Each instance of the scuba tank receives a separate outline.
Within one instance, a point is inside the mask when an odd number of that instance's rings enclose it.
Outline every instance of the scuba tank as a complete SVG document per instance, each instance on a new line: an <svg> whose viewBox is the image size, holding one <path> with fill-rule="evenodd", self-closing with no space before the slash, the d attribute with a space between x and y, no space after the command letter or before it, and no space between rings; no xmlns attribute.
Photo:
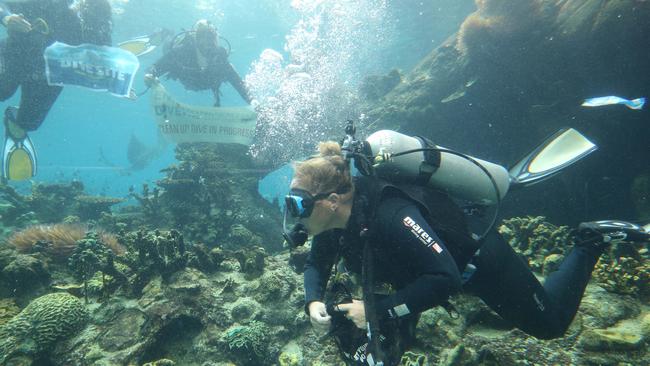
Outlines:
<svg viewBox="0 0 650 366"><path fill-rule="evenodd" d="M348 161L354 160L354 165L361 174L376 176L390 182L397 183L416 184L444 192L453 198L477 206L495 206L493 217L485 232L478 239L484 238L497 221L500 202L510 189L534 184L549 178L597 149L596 145L572 128L561 129L520 160L509 170L500 165L473 157L453 150L438 146L425 138L409 136L392 130L380 130L370 135L363 142L355 138L356 129L353 122L349 120L345 129L346 136L341 143L344 158Z"/></svg>
<svg viewBox="0 0 650 366"><path fill-rule="evenodd" d="M468 156L462 157L421 137L413 137L389 130L381 130L370 135L366 140L369 149L366 153L373 158L374 171L377 177L393 182L425 185L447 193L451 196L469 202L484 205L493 205L508 192L510 181L508 171L503 167L493 163ZM496 184L498 192L495 192L495 186L485 171L489 172Z"/></svg>

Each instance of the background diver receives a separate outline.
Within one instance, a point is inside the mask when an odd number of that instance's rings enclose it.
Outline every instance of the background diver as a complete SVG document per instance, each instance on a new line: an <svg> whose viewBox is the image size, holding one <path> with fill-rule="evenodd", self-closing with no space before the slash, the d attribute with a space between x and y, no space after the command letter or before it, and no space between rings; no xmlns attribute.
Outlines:
<svg viewBox="0 0 650 366"><path fill-rule="evenodd" d="M548 339L560 337L565 333L577 311L592 271L600 256L613 240L649 241L650 237L646 230L635 225L621 222L581 223L576 233L576 243L557 270L549 275L543 285L535 277L528 266L493 228L479 242L470 234L464 215L447 194L431 192L426 206L413 194L375 176L351 177L349 164L336 142L326 142L319 145L320 154L296 165L290 193L286 198L287 213L300 221L288 235L286 241L304 241L308 235L313 236L311 250L304 274L305 308L315 328L330 332L334 337L344 360L350 365L372 365L380 359L387 365L397 365L414 338L414 331L421 312L439 305L448 305L447 299L461 290L479 297L493 310L512 325L537 338ZM333 266L339 275L343 269L359 276L370 267L374 282L369 290L364 279L364 299L372 299L373 307L353 297L349 291L338 283L328 287ZM369 345L367 333L380 345L374 348ZM380 325L372 330L372 318ZM374 360L368 360L369 353L374 351Z"/></svg>
<svg viewBox="0 0 650 366"><path fill-rule="evenodd" d="M27 132L36 130L41 125L61 91L63 87L48 85L45 74L45 63L43 55L45 48L57 41L72 45L91 43L99 45L110 45L112 27L110 3L106 0L83 0L73 9L69 0L36 0L18 2L8 1L0 4L0 18L7 29L8 37L0 41L0 100L8 100L21 87L20 107L11 106L6 108L4 114L5 140L3 152L3 178L11 180L29 179L36 174L36 152Z"/></svg>
<svg viewBox="0 0 650 366"><path fill-rule="evenodd" d="M145 85L150 86L159 77L165 75L169 78L180 81L187 90L212 90L216 107L220 107L220 87L223 82L227 82L231 84L245 101L250 104L251 100L249 93L241 78L232 65L228 62L228 51L218 43L219 37L216 29L208 20L200 20L195 23L192 31L182 32L173 39L169 50L153 65L145 76Z"/></svg>

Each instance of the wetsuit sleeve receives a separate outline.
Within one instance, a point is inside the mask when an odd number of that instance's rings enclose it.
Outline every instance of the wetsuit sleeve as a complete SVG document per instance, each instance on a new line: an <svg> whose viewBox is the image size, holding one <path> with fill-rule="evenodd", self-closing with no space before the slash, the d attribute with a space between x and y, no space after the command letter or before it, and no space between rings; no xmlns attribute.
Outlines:
<svg viewBox="0 0 650 366"><path fill-rule="evenodd" d="M251 99L249 95L249 91L243 82L240 76L234 68L231 63L228 62L227 55L227 51L221 47L220 47L219 51L220 53L219 57L223 58L222 59L221 65L223 65L225 78L236 90L242 98L249 104L251 103Z"/></svg>
<svg viewBox="0 0 650 366"><path fill-rule="evenodd" d="M380 248L382 253L393 253L393 260L400 260L404 264L403 268L411 273L413 280L391 295L377 302L377 311L380 318L393 318L421 312L446 302L449 296L461 290L461 277L454 259L444 244L425 220L416 205L402 198L390 198L380 204L377 216L379 225L378 230L381 237L389 239L380 241L391 248Z"/></svg>
<svg viewBox="0 0 650 366"><path fill-rule="evenodd" d="M337 243L336 236L331 232L325 232L313 238L310 252L305 266L304 277L305 299L305 310L308 315L308 305L314 301L322 301L327 284L331 271L333 265L337 255Z"/></svg>
<svg viewBox="0 0 650 366"><path fill-rule="evenodd" d="M157 61L151 66L148 72L156 77L162 76L168 73L172 69L176 55L175 50L171 50L165 54Z"/></svg>
<svg viewBox="0 0 650 366"><path fill-rule="evenodd" d="M237 91L242 98L249 104L251 103L251 99L249 95L248 90L244 84L241 78L232 65L232 64L228 63L227 70L226 70L228 81Z"/></svg>

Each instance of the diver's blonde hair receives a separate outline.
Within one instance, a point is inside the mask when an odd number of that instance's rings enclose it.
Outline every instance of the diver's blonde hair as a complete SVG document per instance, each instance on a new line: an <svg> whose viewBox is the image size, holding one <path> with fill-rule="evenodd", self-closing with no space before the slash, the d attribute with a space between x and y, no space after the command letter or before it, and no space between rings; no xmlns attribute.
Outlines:
<svg viewBox="0 0 650 366"><path fill-rule="evenodd" d="M320 142L318 148L319 154L305 161L294 163L294 179L300 182L303 187L313 194L325 193L330 192L345 193L351 191L353 187L349 166L346 162L342 154L340 145L333 141Z"/></svg>

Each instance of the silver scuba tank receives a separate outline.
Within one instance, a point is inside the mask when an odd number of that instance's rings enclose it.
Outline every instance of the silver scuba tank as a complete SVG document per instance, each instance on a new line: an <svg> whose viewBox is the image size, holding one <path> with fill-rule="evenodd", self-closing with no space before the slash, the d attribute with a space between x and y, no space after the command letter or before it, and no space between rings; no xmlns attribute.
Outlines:
<svg viewBox="0 0 650 366"><path fill-rule="evenodd" d="M424 138L408 136L391 130L380 130L370 135L366 140L369 152L374 160L374 169L377 176L390 181L425 185L447 193L453 197L473 203L484 205L494 204L505 196L510 186L510 176L508 171L503 167L497 164L471 157L461 157L450 152L440 151L446 149L432 143ZM495 191L495 186L499 188L499 198ZM432 151L424 149L441 149Z"/></svg>

